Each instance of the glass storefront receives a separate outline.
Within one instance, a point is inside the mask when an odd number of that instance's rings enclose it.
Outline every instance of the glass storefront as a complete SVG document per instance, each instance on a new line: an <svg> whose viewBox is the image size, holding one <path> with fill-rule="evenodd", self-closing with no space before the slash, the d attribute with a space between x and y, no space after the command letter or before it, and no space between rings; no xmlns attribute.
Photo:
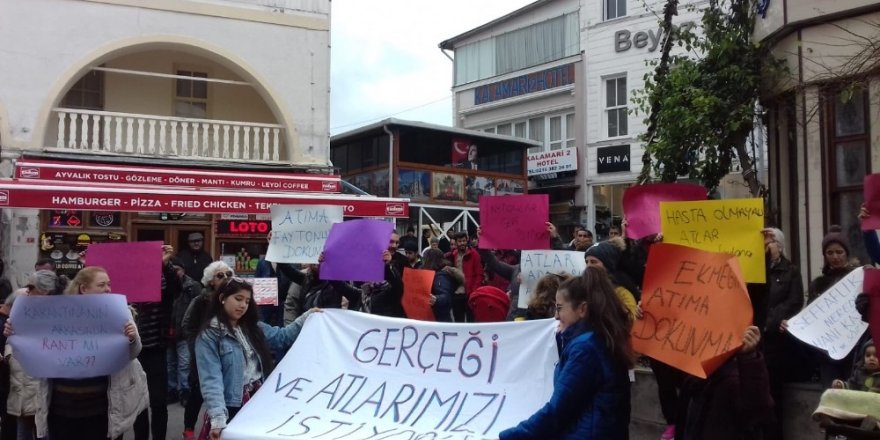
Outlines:
<svg viewBox="0 0 880 440"><path fill-rule="evenodd" d="M635 183L625 183L623 184L593 185L593 204L595 208L595 223L592 227L596 241L607 239L609 230L612 225L620 226L623 216L623 207L622 202L624 191Z"/></svg>

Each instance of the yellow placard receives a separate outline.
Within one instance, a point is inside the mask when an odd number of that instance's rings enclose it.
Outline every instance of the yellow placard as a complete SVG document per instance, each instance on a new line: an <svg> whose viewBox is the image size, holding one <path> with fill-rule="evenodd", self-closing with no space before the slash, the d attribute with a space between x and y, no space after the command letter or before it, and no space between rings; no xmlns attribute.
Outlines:
<svg viewBox="0 0 880 440"><path fill-rule="evenodd" d="M764 227L764 208L762 199L737 199L682 202L660 202L661 227L665 243L677 244L707 251L731 254L737 256L746 282L753 283L764 283L766 275L763 236L761 231Z"/></svg>

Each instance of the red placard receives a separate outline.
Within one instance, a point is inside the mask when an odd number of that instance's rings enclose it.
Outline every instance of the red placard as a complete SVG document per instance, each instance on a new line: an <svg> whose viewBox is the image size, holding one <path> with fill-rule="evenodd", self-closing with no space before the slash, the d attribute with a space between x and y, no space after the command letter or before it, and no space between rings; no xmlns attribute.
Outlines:
<svg viewBox="0 0 880 440"><path fill-rule="evenodd" d="M660 202L706 200L706 189L700 185L672 183L661 183L659 184L639 185L628 188L624 193L622 202L625 216L627 222L626 235L630 238L637 239L661 232Z"/></svg>
<svg viewBox="0 0 880 440"><path fill-rule="evenodd" d="M35 181L74 182L104 184L127 184L150 185L164 187L178 187L285 192L305 192L336 193L340 191L340 176L326 175L288 174L239 171L217 171L114 165L97 163L21 160L16 163L15 177L22 180Z"/></svg>
<svg viewBox="0 0 880 440"><path fill-rule="evenodd" d="M130 303L149 302L157 302L161 300L162 254L162 241L157 241L145 242L97 243L89 245L86 255L86 266L102 266L109 275L113 288L113 292L124 294Z"/></svg>
<svg viewBox="0 0 880 440"><path fill-rule="evenodd" d="M409 216L409 204L407 200L335 195L320 195L269 193L176 190L117 185L112 187L92 185L62 186L44 184L27 184L7 179L0 179L0 207L82 210L146 212L207 213L233 213L262 214L270 212L270 207L277 204L300 205L321 204L343 206L343 215L351 217L384 217L405 218Z"/></svg>
<svg viewBox="0 0 880 440"><path fill-rule="evenodd" d="M411 269L407 267L403 272L403 279L404 291L402 301L402 305L408 318L426 321L435 321L435 317L433 311L430 301L434 279L436 272L432 270Z"/></svg>

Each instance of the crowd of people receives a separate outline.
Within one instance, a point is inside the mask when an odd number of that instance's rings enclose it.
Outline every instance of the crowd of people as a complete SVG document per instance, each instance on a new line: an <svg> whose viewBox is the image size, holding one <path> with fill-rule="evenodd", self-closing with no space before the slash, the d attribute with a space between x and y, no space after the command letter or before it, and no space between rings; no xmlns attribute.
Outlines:
<svg viewBox="0 0 880 440"><path fill-rule="evenodd" d="M552 397L531 417L500 433L500 439L627 439L629 435L631 370L640 362L630 343L630 329L641 316L639 303L649 248L663 237L625 238L626 220L610 238L596 242L588 229L577 227L570 242L565 242L553 224L547 223L551 249L583 251L587 269L581 274L550 273L539 279L526 307L520 309L517 295L523 281L517 251L479 249L480 230L451 234L448 253L441 250L436 237L392 234L384 254L384 280L360 283L321 279L321 263L301 265L259 261L258 276L278 278L279 306L255 306L253 286L222 261L213 261L204 250L201 233L188 236L189 249L176 253L171 246L163 246L161 296L159 302L131 304L131 320L119 331L129 339L129 364L111 376L76 379L37 379L27 376L5 338L14 334L15 325L7 317L18 295L99 294L112 292L110 275L101 267L86 267L69 280L56 274L50 261L38 261L26 287L13 292L8 282L0 281L3 360L0 364L0 439L119 439L130 429L138 440L167 438L168 404L178 401L185 408L183 439L220 439L221 433L293 344L308 317L322 309L340 308L403 319L404 271L409 268L436 272L428 301L437 322L493 322L555 318L559 324L556 339L559 354ZM656 359L641 359L654 371L662 413L667 423L660 439L782 439L783 382L815 376L827 387L880 391L880 364L874 342L866 340L839 362L787 335L787 321L856 267L849 244L838 228L832 228L821 244L826 265L805 293L797 267L786 257L785 235L778 228L763 229L768 283L748 285L755 323L744 330L741 350L706 379L695 378ZM874 232L864 235L873 263L880 261L880 245ZM870 296L861 295L856 306L866 313ZM196 432L201 408L205 409L200 432Z"/></svg>

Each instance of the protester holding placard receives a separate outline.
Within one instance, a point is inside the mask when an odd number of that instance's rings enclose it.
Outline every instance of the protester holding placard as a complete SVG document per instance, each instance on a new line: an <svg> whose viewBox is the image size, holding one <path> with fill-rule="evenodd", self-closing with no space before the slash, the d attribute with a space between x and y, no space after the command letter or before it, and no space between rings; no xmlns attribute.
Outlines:
<svg viewBox="0 0 880 440"><path fill-rule="evenodd" d="M6 409L4 417L14 418L19 439L33 439L35 434L35 416L38 402L37 397L37 391L39 387L39 380L28 375L13 354L12 345L6 345L3 362L9 365L9 392L5 403ZM10 295L6 303L11 308L16 295Z"/></svg>
<svg viewBox="0 0 880 440"><path fill-rule="evenodd" d="M332 288L341 293L343 298L359 297L361 301L349 304L348 310L358 310L357 304L360 304L360 310L370 314L401 318L405 318L406 314L402 306L403 289L402 272L398 272L398 267L394 262L391 251L386 249L383 253L384 271L384 280L377 282L366 282L358 288L344 282L336 281L330 281ZM318 307L317 303L312 307Z"/></svg>
<svg viewBox="0 0 880 440"><path fill-rule="evenodd" d="M690 375L683 384L675 438L685 440L737 440L771 438L765 436L765 430L771 420L771 410L774 406L774 402L768 391L768 373L761 354L755 350L762 336L756 326L747 328L743 337L743 345L738 354L716 370L705 380Z"/></svg>
<svg viewBox="0 0 880 440"><path fill-rule="evenodd" d="M181 325L182 336L186 341L190 359L190 366L188 374L188 383L190 390L190 396L185 406L184 417L184 431L182 435L184 440L192 440L195 436L194 431L203 401L195 358L195 341L203 324L211 297L215 295L218 287L226 280L235 276L234 271L225 262L217 260L211 263L204 269L201 279L201 283L204 287L201 293L191 301L184 315Z"/></svg>
<svg viewBox="0 0 880 440"><path fill-rule="evenodd" d="M171 317L174 298L178 297L182 290L182 279L177 274L170 260L175 253L171 245L162 245L160 294L157 301L133 303L137 316L136 322L143 346L138 358L147 375L150 404L150 409L138 416L134 426L136 440L145 440L149 438L165 438L167 433L168 413L168 363L169 331L171 327Z"/></svg>
<svg viewBox="0 0 880 440"><path fill-rule="evenodd" d="M260 321L253 299L253 287L241 278L232 278L225 281L210 301L205 321L197 338L195 350L202 394L207 407L200 439L218 440L223 429L259 387L273 369L272 349L284 352L293 344L310 312L305 313L293 323L283 328L270 326Z"/></svg>
<svg viewBox="0 0 880 440"><path fill-rule="evenodd" d="M37 437L49 436L55 440L97 440L116 439L132 427L137 415L149 405L146 376L137 358L142 346L136 325L130 320L122 330L129 341L129 357L131 361L121 370L111 375L80 379L42 379L39 386L36 419ZM91 266L80 270L67 287L66 294L93 294L110 293L110 277L102 267ZM3 332L8 336L14 333L12 323L7 321Z"/></svg>
<svg viewBox="0 0 880 440"><path fill-rule="evenodd" d="M850 247L839 226L833 225L830 231L824 238L822 242L822 251L824 262L821 275L814 279L810 284L808 290L808 303L811 303L842 279L854 269L849 263ZM848 376L852 369L854 352L850 352L847 356L839 360L832 360L825 351L813 350L814 356L818 361L819 375L823 388L828 388L835 379ZM783 326L787 325L787 321L783 321Z"/></svg>
<svg viewBox="0 0 880 440"><path fill-rule="evenodd" d="M632 350L629 333L630 326L628 313L616 295L607 275L600 269L591 266L579 277L572 278L561 285L556 295L556 316L560 326L557 335L560 358L554 373L554 388L551 400L532 416L515 427L501 432L500 440L535 439L608 440L627 439L630 415L630 386L628 371L633 365L635 356Z"/></svg>

